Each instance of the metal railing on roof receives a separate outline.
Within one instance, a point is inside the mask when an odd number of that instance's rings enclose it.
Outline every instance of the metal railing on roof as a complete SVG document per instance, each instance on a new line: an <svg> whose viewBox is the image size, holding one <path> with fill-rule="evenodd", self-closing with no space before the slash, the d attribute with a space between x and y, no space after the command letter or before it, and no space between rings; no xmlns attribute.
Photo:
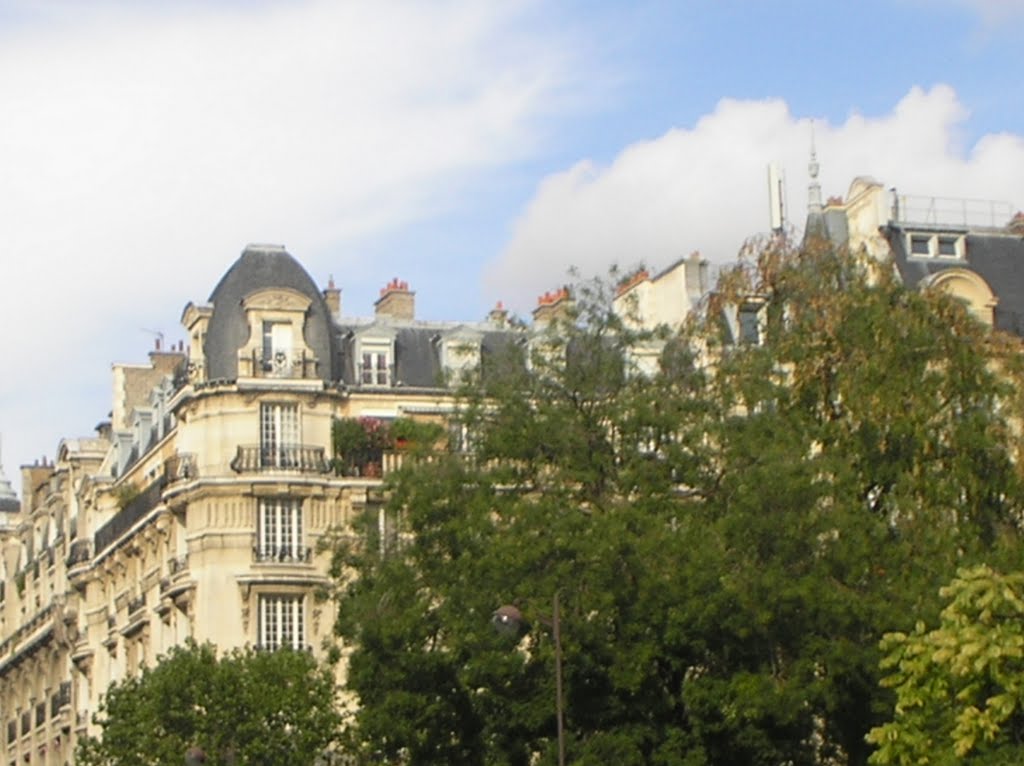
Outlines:
<svg viewBox="0 0 1024 766"><path fill-rule="evenodd" d="M902 195L894 193L892 197L892 217L895 222L903 224L936 227L948 226L958 228L1005 228L1013 217L1013 205L1008 202L989 200Z"/></svg>

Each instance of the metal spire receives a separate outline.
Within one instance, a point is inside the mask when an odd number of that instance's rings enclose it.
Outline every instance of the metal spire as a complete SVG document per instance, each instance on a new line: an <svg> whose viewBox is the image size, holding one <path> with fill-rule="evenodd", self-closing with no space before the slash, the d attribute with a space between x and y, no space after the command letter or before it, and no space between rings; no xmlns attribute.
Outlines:
<svg viewBox="0 0 1024 766"><path fill-rule="evenodd" d="M808 214L810 215L822 212L823 208L821 193L821 188L818 178L820 167L817 159L815 143L814 124L812 119L811 124L811 141L810 160L808 165L808 169L811 180L809 185Z"/></svg>

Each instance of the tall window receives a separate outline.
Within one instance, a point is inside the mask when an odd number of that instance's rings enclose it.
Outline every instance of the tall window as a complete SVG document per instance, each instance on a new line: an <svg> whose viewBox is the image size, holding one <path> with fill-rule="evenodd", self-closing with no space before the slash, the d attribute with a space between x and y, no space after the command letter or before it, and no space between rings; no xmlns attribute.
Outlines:
<svg viewBox="0 0 1024 766"><path fill-rule="evenodd" d="M262 336L262 359L264 371L280 375L285 374L289 368L292 349L292 328L291 323L264 321Z"/></svg>
<svg viewBox="0 0 1024 766"><path fill-rule="evenodd" d="M295 466L299 456L300 435L299 434L298 404L261 404L261 466L286 468Z"/></svg>
<svg viewBox="0 0 1024 766"><path fill-rule="evenodd" d="M267 498L259 500L257 559L262 560L291 561L305 559L305 548L303 544L302 509L301 500L286 498Z"/></svg>
<svg viewBox="0 0 1024 766"><path fill-rule="evenodd" d="M361 373L361 383L365 385L384 386L389 385L390 372L389 355L386 350L371 350L362 352Z"/></svg>
<svg viewBox="0 0 1024 766"><path fill-rule="evenodd" d="M300 595L259 595L259 644L261 648L272 650L284 647L302 649L305 645L304 598Z"/></svg>
<svg viewBox="0 0 1024 766"><path fill-rule="evenodd" d="M748 304L741 306L738 313L739 335L739 339L742 344L755 345L761 345L761 318L760 314L761 306Z"/></svg>

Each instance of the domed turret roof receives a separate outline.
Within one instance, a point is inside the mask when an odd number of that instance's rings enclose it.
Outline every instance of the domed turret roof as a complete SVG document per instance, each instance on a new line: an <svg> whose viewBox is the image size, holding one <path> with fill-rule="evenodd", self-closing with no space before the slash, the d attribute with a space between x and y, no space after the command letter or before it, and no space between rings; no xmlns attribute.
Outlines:
<svg viewBox="0 0 1024 766"><path fill-rule="evenodd" d="M208 379L236 379L238 374L238 351L248 341L250 332L242 302L248 296L257 291L274 288L290 288L312 300L305 319L304 339L319 361L320 377L327 381L334 380L334 341L329 310L320 291L303 267L283 247L274 245L249 245L217 284L209 298L213 308L204 345Z"/></svg>
<svg viewBox="0 0 1024 766"><path fill-rule="evenodd" d="M0 513L18 513L21 509L21 505L16 495L10 482L4 473L2 465L0 463Z"/></svg>

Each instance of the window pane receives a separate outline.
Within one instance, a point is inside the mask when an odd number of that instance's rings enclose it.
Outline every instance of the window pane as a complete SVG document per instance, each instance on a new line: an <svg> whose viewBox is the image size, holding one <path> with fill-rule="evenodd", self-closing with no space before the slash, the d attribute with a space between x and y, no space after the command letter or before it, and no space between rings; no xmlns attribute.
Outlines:
<svg viewBox="0 0 1024 766"><path fill-rule="evenodd" d="M293 460L295 448L300 444L298 406L294 404L262 404L261 409L261 465L273 467L287 467Z"/></svg>
<svg viewBox="0 0 1024 766"><path fill-rule="evenodd" d="M302 596L277 596L268 595L259 597L260 609L259 643L261 647L272 650L285 646L298 649L305 645L304 622L304 601Z"/></svg>
<svg viewBox="0 0 1024 766"><path fill-rule="evenodd" d="M740 310L739 315L739 321L740 339L742 343L757 345L760 343L759 332L759 319L757 310L753 309L745 308Z"/></svg>
<svg viewBox="0 0 1024 766"><path fill-rule="evenodd" d="M287 498L260 499L259 507L257 553L258 558L283 561L300 559L303 555L302 540L302 500Z"/></svg>

